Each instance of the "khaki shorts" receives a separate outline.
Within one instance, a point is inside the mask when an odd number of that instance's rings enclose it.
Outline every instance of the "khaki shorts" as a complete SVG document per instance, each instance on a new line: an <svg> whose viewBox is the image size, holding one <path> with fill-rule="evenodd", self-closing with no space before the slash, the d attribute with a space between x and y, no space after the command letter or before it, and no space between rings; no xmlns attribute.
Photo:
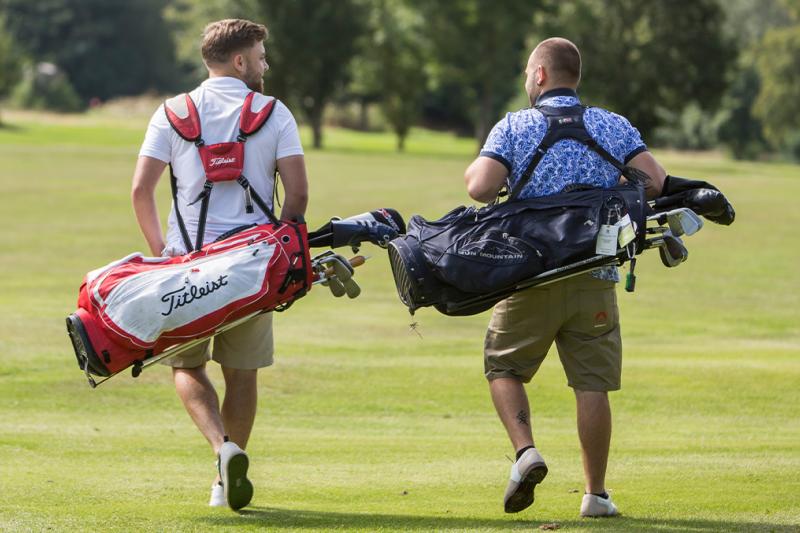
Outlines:
<svg viewBox="0 0 800 533"><path fill-rule="evenodd" d="M516 293L496 305L486 335L484 353L485 373L488 380L504 377L515 377L527 383L532 379L548 352L554 340L570 386L575 389L590 391L611 391L620 389L622 353L618 311L614 282L595 279L589 273L541 287L537 287Z"/></svg>
<svg viewBox="0 0 800 533"><path fill-rule="evenodd" d="M212 359L227 368L243 370L251 370L269 366L273 364L274 345L272 327L272 312L259 315L232 329L213 337L213 351L210 346L212 341L207 341L182 353L165 360L162 363L175 368L197 368Z"/></svg>

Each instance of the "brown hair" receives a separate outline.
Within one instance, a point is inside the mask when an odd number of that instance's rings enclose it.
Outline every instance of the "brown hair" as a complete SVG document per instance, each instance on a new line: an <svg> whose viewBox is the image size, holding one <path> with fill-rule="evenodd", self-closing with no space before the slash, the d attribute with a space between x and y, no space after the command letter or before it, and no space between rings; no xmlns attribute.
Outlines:
<svg viewBox="0 0 800 533"><path fill-rule="evenodd" d="M234 53L250 47L266 39L268 32L264 25L241 19L225 19L208 24L203 31L201 49L201 53L205 62L218 64L227 62Z"/></svg>
<svg viewBox="0 0 800 533"><path fill-rule="evenodd" d="M555 80L571 85L577 85L580 79L581 69L581 60L580 53L575 44L568 40L563 38L556 37L542 41L536 48L536 54L538 58Z"/></svg>

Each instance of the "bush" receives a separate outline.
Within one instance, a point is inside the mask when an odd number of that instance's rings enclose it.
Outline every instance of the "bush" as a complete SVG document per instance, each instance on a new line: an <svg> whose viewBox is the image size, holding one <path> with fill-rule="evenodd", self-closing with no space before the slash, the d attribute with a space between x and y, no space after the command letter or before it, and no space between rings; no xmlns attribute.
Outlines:
<svg viewBox="0 0 800 533"><path fill-rule="evenodd" d="M339 102L334 102L326 107L324 119L324 123L329 126L342 127L356 130L374 132L382 132L388 129L385 118L382 113L378 104L372 103L364 105L356 101L346 102L341 101Z"/></svg>
<svg viewBox="0 0 800 533"><path fill-rule="evenodd" d="M660 110L659 115L665 125L656 128L653 138L653 144L672 147L677 149L692 150L708 150L716 147L718 142L718 134L720 126L725 118L724 114L704 112L696 103L691 103L679 112Z"/></svg>
<svg viewBox="0 0 800 533"><path fill-rule="evenodd" d="M59 70L57 66L51 63L42 62L26 68L21 80L12 91L10 99L12 105L23 108L32 109L50 110L64 112L80 111L83 107L80 99L64 73Z"/></svg>
<svg viewBox="0 0 800 533"><path fill-rule="evenodd" d="M782 152L788 159L796 162L800 162L800 130L792 130L785 134Z"/></svg>

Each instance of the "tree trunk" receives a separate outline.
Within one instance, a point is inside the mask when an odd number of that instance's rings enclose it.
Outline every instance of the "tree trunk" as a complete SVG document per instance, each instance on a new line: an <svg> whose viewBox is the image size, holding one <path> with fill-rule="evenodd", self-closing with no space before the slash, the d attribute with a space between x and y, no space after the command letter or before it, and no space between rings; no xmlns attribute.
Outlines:
<svg viewBox="0 0 800 533"><path fill-rule="evenodd" d="M315 106L310 113L310 119L313 135L313 147L316 149L322 149L322 109Z"/></svg>
<svg viewBox="0 0 800 533"><path fill-rule="evenodd" d="M398 133L397 136L397 151L400 152L404 152L405 146L405 142L406 134L404 133Z"/></svg>
<svg viewBox="0 0 800 533"><path fill-rule="evenodd" d="M360 131L368 131L369 127L368 106L366 98L361 98L359 104L359 127Z"/></svg>
<svg viewBox="0 0 800 533"><path fill-rule="evenodd" d="M478 151L482 148L488 136L491 127L492 115L493 88L490 82L484 84L482 93L480 99L479 112L475 128L475 137L478 144Z"/></svg>

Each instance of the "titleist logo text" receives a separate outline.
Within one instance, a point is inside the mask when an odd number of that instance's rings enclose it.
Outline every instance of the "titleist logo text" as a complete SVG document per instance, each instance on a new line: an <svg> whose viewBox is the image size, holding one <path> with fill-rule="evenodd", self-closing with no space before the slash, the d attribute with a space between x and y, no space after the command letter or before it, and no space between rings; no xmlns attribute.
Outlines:
<svg viewBox="0 0 800 533"><path fill-rule="evenodd" d="M236 157L215 157L210 159L210 166L217 166L229 163L236 163Z"/></svg>
<svg viewBox="0 0 800 533"><path fill-rule="evenodd" d="M187 305L208 295L218 290L229 283L226 281L227 275L220 275L218 279L209 281L200 286L190 284L189 280L187 279L185 286L173 291L168 292L162 296L161 301L168 304L168 311L160 313L164 316L168 316L177 308Z"/></svg>

